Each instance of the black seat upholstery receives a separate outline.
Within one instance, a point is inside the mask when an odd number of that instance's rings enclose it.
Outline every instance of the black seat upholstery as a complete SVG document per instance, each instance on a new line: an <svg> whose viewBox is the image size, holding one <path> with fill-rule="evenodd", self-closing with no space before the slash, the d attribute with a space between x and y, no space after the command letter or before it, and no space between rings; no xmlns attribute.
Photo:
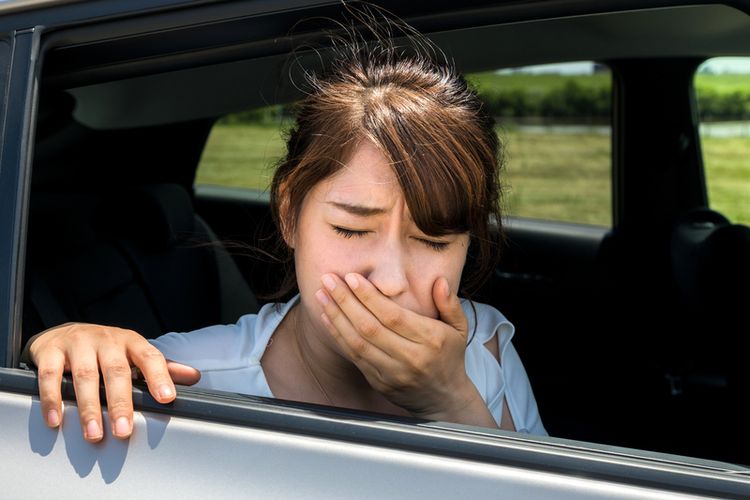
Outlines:
<svg viewBox="0 0 750 500"><path fill-rule="evenodd" d="M709 209L698 209L685 214L673 227L671 245L673 271L682 299L686 305L697 308L696 312L707 313L718 313L723 310L722 317L747 304L750 297L746 290L750 284L750 228L742 225L730 223L723 215Z"/></svg>
<svg viewBox="0 0 750 500"><path fill-rule="evenodd" d="M675 426L682 425L697 438L691 442L692 452L703 447L707 456L716 456L720 453L729 461L747 461L746 448L738 443L746 442L747 435L745 403L750 385L750 371L746 361L750 343L750 332L746 325L746 310L750 300L750 227L732 223L719 213L706 209L697 209L683 215L673 226L671 242L672 269L681 300L674 316L674 325L668 352L675 361L671 367L672 389L675 405ZM730 430L738 433L733 444L722 443L713 432L694 433L690 430L703 425L715 426L715 430ZM713 421L693 421L693 415L712 415Z"/></svg>
<svg viewBox="0 0 750 500"><path fill-rule="evenodd" d="M206 223L194 213L189 195L181 186L174 184L156 184L125 189L109 193L36 193L32 194L26 281L26 302L24 310L24 338L28 337L44 329L66 321L79 321L113 325L133 329L150 338L172 331L187 331L213 324L234 322L243 314L257 311L257 301L231 258Z"/></svg>

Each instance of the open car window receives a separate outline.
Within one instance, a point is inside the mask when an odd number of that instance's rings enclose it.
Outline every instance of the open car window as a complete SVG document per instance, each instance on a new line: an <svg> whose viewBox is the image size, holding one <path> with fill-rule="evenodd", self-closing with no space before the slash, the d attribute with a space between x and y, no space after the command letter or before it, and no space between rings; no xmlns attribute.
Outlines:
<svg viewBox="0 0 750 500"><path fill-rule="evenodd" d="M611 73L605 65L589 61L583 61L501 69L467 75L497 122L498 133L505 146L505 211L512 216L606 226L612 225L611 198Z"/></svg>
<svg viewBox="0 0 750 500"><path fill-rule="evenodd" d="M750 224L750 211L748 201L750 197L750 164L747 160L747 152L750 147L750 58L744 57L710 58L699 67L695 76L695 85L701 124L701 135L706 182L710 207L726 215L731 221L742 224Z"/></svg>
<svg viewBox="0 0 750 500"><path fill-rule="evenodd" d="M505 162L503 207L508 215L555 221L611 226L611 74L604 65L586 61L495 70L466 75L497 122L497 132L502 143ZM197 171L196 184L251 188L264 190L269 187L274 165L284 153L283 131L290 126L291 106L276 105L224 116L214 125Z"/></svg>

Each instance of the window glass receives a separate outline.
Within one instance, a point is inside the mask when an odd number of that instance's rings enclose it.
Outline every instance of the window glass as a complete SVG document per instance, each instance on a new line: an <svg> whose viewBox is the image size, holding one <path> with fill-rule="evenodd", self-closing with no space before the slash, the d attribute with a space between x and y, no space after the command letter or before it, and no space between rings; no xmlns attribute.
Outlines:
<svg viewBox="0 0 750 500"><path fill-rule="evenodd" d="M694 78L700 116L700 128L706 180L710 207L726 216L734 223L750 224L750 147L750 57L744 58L712 58L700 66Z"/></svg>
<svg viewBox="0 0 750 500"><path fill-rule="evenodd" d="M289 120L287 108L280 106L273 106L265 108L225 116L215 124L207 141L196 176L196 184L204 184L265 190L269 188L274 167L285 151L285 144L283 138L283 131Z"/></svg>
<svg viewBox="0 0 750 500"><path fill-rule="evenodd" d="M9 66L10 62L10 47L8 42L4 39L0 38L0 111L5 107L4 99L5 99ZM0 115L0 121L3 119Z"/></svg>
<svg viewBox="0 0 750 500"><path fill-rule="evenodd" d="M509 215L607 226L611 226L611 141L610 137L611 75L607 67L591 62L572 63L522 67L467 75L496 119L498 133L505 146L505 193L504 208Z"/></svg>
<svg viewBox="0 0 750 500"><path fill-rule="evenodd" d="M466 77L475 87L497 121L497 130L505 146L505 172L504 209L511 215L543 219L611 226L610 150L610 111L611 75L607 68L591 62L583 62L518 68L470 74ZM283 129L292 118L287 107L275 106L228 116L218 122L211 133L198 170L196 183L262 189L268 189L274 166L284 152Z"/></svg>

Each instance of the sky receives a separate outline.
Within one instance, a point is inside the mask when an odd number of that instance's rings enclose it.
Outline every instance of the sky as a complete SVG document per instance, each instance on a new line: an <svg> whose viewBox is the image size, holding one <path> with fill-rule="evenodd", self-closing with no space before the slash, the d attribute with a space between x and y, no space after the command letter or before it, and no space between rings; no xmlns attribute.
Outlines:
<svg viewBox="0 0 750 500"><path fill-rule="evenodd" d="M574 63L553 64L541 65L523 68L519 71L526 73L539 74L546 73L569 74L592 74L595 63L589 62L572 62ZM707 67L714 73L743 73L750 74L750 57L725 57L712 59L703 64L700 68ZM512 70L503 70L499 73L515 72L519 70L514 69Z"/></svg>
<svg viewBox="0 0 750 500"><path fill-rule="evenodd" d="M703 64L699 70L705 67L709 68L714 73L720 74L721 73L750 73L750 57L727 57L723 58L718 58L712 59Z"/></svg>

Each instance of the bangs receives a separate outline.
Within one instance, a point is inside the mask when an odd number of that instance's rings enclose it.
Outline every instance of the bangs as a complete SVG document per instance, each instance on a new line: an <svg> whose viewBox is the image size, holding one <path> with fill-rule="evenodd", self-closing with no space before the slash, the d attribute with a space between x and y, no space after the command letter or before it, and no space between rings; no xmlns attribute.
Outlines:
<svg viewBox="0 0 750 500"><path fill-rule="evenodd" d="M366 134L379 147L390 162L402 189L413 220L421 231L432 236L470 232L478 226L486 226L488 196L493 198L487 189L487 171L493 171L496 160L494 151L475 139L484 133L474 123L476 119L466 119L466 110L443 106L435 102L427 102L418 95L390 95L381 92L376 103L370 102L368 112L370 118L365 126Z"/></svg>

